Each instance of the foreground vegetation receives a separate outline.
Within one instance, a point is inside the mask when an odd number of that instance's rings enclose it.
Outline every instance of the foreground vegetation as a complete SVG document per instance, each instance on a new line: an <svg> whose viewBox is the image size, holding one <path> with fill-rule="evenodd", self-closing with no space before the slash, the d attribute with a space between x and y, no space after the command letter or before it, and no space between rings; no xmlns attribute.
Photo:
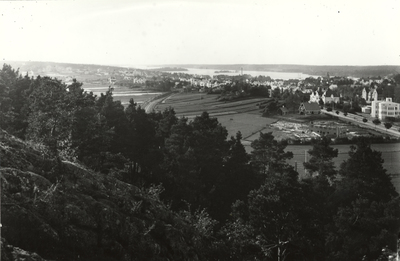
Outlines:
<svg viewBox="0 0 400 261"><path fill-rule="evenodd" d="M240 131L230 139L226 129L206 112L190 121L185 117L178 118L173 109L167 108L162 112L148 114L132 100L126 108L118 101L114 101L111 90L98 98L83 91L82 84L76 81L67 86L58 80L46 77L30 78L21 76L9 66L5 65L0 72L1 134L2 235L11 244L39 254L44 258L62 260L359 260L376 260L390 254L396 249L399 226L400 204L399 197L382 165L381 152L373 151L366 140L361 139L349 150L349 156L336 171L331 160L337 156L337 151L331 147L329 139L316 140L310 152L311 158L305 166L309 177L299 180L298 173L287 163L294 155L285 151L286 143L275 140L271 133L262 133L251 145L253 149L251 155L245 152Z"/></svg>

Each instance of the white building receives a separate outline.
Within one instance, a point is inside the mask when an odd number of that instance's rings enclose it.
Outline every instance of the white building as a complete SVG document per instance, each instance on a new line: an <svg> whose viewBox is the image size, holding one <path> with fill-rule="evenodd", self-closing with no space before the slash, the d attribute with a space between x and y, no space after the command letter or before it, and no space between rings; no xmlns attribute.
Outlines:
<svg viewBox="0 0 400 261"><path fill-rule="evenodd" d="M320 97L318 91L314 91L316 92L312 92L310 95L310 99L309 102L314 102L319 103L320 99Z"/></svg>
<svg viewBox="0 0 400 261"><path fill-rule="evenodd" d="M367 100L367 95L368 95L366 90L364 87L362 91L362 96L361 96L366 102Z"/></svg>
<svg viewBox="0 0 400 261"><path fill-rule="evenodd" d="M371 116L377 118L381 120L385 119L387 117L400 117L400 103L398 103L392 102L392 98L386 98L386 100L384 101L378 101L376 100L372 101L371 106Z"/></svg>
<svg viewBox="0 0 400 261"><path fill-rule="evenodd" d="M361 107L362 114L363 113L371 114L371 106L363 106L365 107Z"/></svg>

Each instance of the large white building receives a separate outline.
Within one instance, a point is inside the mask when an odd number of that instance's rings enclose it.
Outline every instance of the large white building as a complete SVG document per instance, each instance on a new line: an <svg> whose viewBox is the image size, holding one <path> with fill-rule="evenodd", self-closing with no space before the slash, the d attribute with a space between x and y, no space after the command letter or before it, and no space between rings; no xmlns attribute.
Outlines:
<svg viewBox="0 0 400 261"><path fill-rule="evenodd" d="M392 98L386 98L386 100L384 101L378 101L376 100L372 101L371 106L371 116L377 118L381 120L385 119L387 117L400 117L400 103L398 103L392 102Z"/></svg>

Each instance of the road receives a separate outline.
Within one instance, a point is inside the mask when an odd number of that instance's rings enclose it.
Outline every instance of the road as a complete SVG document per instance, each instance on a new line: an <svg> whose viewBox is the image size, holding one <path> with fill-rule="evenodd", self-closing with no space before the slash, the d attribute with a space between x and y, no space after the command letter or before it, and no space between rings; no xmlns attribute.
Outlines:
<svg viewBox="0 0 400 261"><path fill-rule="evenodd" d="M155 110L156 107L159 103L164 101L168 99L173 95L175 94L171 94L166 97L159 98L151 101L146 104L144 108L146 113L150 113L154 110Z"/></svg>
<svg viewBox="0 0 400 261"><path fill-rule="evenodd" d="M145 109L144 107L146 113L149 113L153 111L158 103L162 101L165 98L160 98L162 99L157 99L149 102L145 107Z"/></svg>
<svg viewBox="0 0 400 261"><path fill-rule="evenodd" d="M358 125L363 128L367 128L382 132L384 134L389 134L394 136L398 138L400 138L400 132L396 129L386 129L384 125L383 124L377 125L374 124L370 118L366 123L362 121L365 117L358 115L348 113L346 117L342 112L339 112L339 114L336 114L336 112L332 111L329 112L324 109L321 109L321 112L327 115L330 115L338 118L348 122L352 122Z"/></svg>

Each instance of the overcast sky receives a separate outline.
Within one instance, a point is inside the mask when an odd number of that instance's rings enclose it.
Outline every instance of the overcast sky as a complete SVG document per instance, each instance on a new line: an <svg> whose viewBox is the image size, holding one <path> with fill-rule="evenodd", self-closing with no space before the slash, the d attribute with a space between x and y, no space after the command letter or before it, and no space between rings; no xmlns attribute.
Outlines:
<svg viewBox="0 0 400 261"><path fill-rule="evenodd" d="M0 1L0 56L3 61L11 60L22 61L45 61L79 63L125 65L178 64L188 63L197 64L298 64L321 65L400 65L400 0L357 0L351 1L327 0L267 0L261 1L215 0L211 1L135 0L81 0L77 1Z"/></svg>

